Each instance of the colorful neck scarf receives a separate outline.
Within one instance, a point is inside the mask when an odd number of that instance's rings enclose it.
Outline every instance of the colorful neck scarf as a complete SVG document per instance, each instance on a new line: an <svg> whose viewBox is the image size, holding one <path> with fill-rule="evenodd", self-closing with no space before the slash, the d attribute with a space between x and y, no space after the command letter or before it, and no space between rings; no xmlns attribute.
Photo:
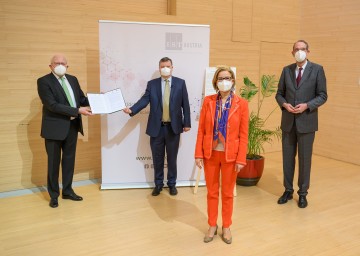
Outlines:
<svg viewBox="0 0 360 256"><path fill-rule="evenodd" d="M219 140L224 145L225 145L226 137L226 130L229 113L230 108L231 106L231 102L233 97L233 93L231 90L230 94L226 100L224 108L222 106L222 98L220 92L218 94L216 104L215 121L213 135L213 141L214 139L213 147L214 149L217 145Z"/></svg>

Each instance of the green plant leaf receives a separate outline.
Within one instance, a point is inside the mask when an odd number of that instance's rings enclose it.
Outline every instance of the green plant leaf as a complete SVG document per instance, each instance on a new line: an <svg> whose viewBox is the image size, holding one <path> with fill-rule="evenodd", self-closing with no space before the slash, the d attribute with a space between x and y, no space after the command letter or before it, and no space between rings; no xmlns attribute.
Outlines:
<svg viewBox="0 0 360 256"><path fill-rule="evenodd" d="M261 92L264 97L270 97L277 89L277 82L278 82L274 75L263 75L261 78Z"/></svg>
<svg viewBox="0 0 360 256"><path fill-rule="evenodd" d="M257 94L258 90L257 86L253 83L252 82L248 77L244 77L243 83L244 81L244 86L240 88L240 93L241 97L249 101Z"/></svg>
<svg viewBox="0 0 360 256"><path fill-rule="evenodd" d="M257 111L251 111L249 118L248 148L247 154L247 158L252 159L260 158L258 157L264 153L264 143L273 143L273 138L280 139L281 137L281 131L279 126L275 130L265 129L265 123L268 118L278 107L276 105L276 109L272 110L268 116L265 120L260 116L260 111L262 107L262 103L265 97L269 97L276 92L277 88L277 80L275 75L262 75L261 80L261 93L262 97L257 99ZM258 93L259 89L248 77L244 77L244 85L240 89L241 98L242 97L250 102L254 97Z"/></svg>

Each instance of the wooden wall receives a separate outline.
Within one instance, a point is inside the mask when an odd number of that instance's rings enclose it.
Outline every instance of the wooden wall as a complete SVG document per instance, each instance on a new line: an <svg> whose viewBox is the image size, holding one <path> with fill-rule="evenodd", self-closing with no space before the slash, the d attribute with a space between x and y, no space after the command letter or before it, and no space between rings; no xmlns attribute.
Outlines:
<svg viewBox="0 0 360 256"><path fill-rule="evenodd" d="M320 131L316 135L315 152L320 155L360 165L360 138L359 134L360 128L360 40L360 2L355 0L335 1L330 2L323 0L316 1L304 0L302 10L302 20L300 28L300 35L309 41L311 53L310 59L323 65L326 73L328 90L328 102L321 108L320 115ZM338 170L345 172L347 170Z"/></svg>
<svg viewBox="0 0 360 256"><path fill-rule="evenodd" d="M334 4L321 0L313 2L308 0L302 1L275 0L270 2L266 0L160 0L146 1L106 0L102 1L86 0L76 1L64 0L57 3L45 1L23 0L0 0L0 150L0 192L46 185L46 156L43 139L40 138L41 104L37 94L36 79L49 72L48 64L53 53L62 52L67 56L70 67L68 72L77 76L84 91L99 92L99 75L98 20L113 20L202 24L211 25L210 54L210 65L226 64L237 67L237 83L241 84L243 76L248 76L258 85L260 74L274 74L279 76L284 65L294 62L290 53L293 42L300 38L308 40L311 47L311 60L324 65L329 83L329 101L321 110L320 130L317 134L315 153L359 164L360 160L350 158L350 152L359 152L359 147L349 142L354 141L359 145L360 136L355 136L360 124L358 112L359 108L359 79L357 63L359 34L359 17L360 3L354 0L346 0ZM85 137L80 137L78 144L75 180L82 180L92 178L101 178L100 139L100 116L85 118ZM280 111L277 110L268 123L269 127L277 127L280 121ZM264 115L277 106L273 97L267 100L265 104ZM265 147L268 152L281 150L280 143Z"/></svg>
<svg viewBox="0 0 360 256"><path fill-rule="evenodd" d="M38 97L36 79L50 72L49 65L51 56L58 51L67 55L69 67L68 72L77 76L84 91L99 92L99 77L98 20L102 19L119 20L140 20L149 15L149 21L152 16L166 17L167 9L167 1L161 0L148 1L142 0L132 2L111 0L107 1L75 1L65 0L57 3L48 1L18 0L5 1L0 0L0 98L0 139L1 143L0 156L0 191L4 191L46 185L46 154L43 140L40 136L41 116L41 103ZM85 137L80 137L78 143L75 175L74 180L81 180L101 177L100 131L100 116L84 117Z"/></svg>

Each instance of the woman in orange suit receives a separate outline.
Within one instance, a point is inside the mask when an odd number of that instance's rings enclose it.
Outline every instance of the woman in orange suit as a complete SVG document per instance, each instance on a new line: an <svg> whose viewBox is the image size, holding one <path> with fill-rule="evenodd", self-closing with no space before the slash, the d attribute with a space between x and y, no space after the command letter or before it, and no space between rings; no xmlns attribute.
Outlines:
<svg viewBox="0 0 360 256"><path fill-rule="evenodd" d="M216 70L212 83L217 94L205 97L201 111L195 153L195 157L196 165L201 169L204 165L204 169L207 191L207 207L209 228L204 238L205 243L212 241L217 232L217 225L220 179L221 181L222 217L222 232L221 236L223 241L229 245L232 241L232 236L230 230L230 226L232 223L233 201L233 191L236 181L237 174L246 164L246 157L248 138L248 121L249 119L248 102L235 94L234 89L235 85L234 72L228 67L221 67Z"/></svg>

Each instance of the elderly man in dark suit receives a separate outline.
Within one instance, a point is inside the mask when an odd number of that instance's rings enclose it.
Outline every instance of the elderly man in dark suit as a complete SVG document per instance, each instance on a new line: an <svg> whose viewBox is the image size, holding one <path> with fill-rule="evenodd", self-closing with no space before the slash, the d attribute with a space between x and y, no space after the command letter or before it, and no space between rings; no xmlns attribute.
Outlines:
<svg viewBox="0 0 360 256"><path fill-rule="evenodd" d="M283 204L293 198L293 182L295 167L295 159L297 151L299 160L298 193L299 196L298 207L303 208L307 207L308 203L306 198L310 183L310 176L312 152L315 133L318 129L318 108L326 102L327 98L326 79L323 67L317 64L310 62L307 58L309 52L309 46L307 42L303 40L299 40L293 44L292 55L296 58L296 63L284 67L280 78L276 95L276 100L282 111L282 118L281 122L282 136L283 165L284 183L285 191L278 201L278 204Z"/></svg>
<svg viewBox="0 0 360 256"><path fill-rule="evenodd" d="M43 105L41 135L45 140L45 145L48 158L48 173L47 182L48 192L50 196L50 207L54 208L58 206L58 198L60 194L59 187L59 167L61 161L62 171L62 182L63 186L62 193L62 198L77 201L84 200L81 196L76 195L72 188L75 161L75 157L78 132L83 133L81 115L91 115L88 101L80 87L79 83L76 77L65 73L68 67L66 57L61 54L57 54L52 57L50 67L51 73L37 79L38 93Z"/></svg>
<svg viewBox="0 0 360 256"><path fill-rule="evenodd" d="M146 132L150 137L150 144L152 153L154 168L154 177L155 187L152 192L153 197L159 195L163 188L165 151L166 149L168 171L167 178L167 183L170 195L176 195L178 192L176 188L177 170L177 157L181 133L189 131L191 126L189 100L185 80L172 76L173 65L171 58L165 57L159 61L159 70L161 77L148 82L144 95L130 108L124 109L124 112L133 116L138 113L150 103L150 112L148 120Z"/></svg>

